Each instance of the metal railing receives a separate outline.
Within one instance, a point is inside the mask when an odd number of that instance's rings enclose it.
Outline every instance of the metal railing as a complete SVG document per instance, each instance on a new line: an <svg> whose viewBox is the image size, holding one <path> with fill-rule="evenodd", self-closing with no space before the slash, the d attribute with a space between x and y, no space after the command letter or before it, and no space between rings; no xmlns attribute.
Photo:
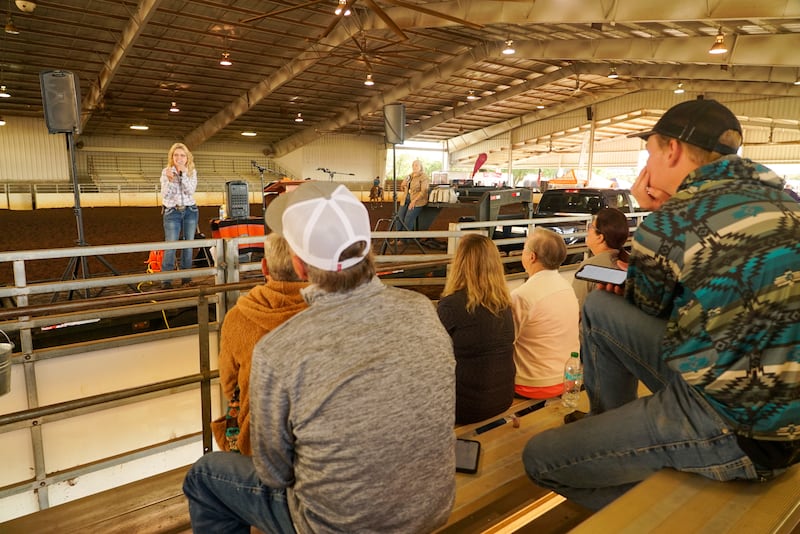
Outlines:
<svg viewBox="0 0 800 534"><path fill-rule="evenodd" d="M0 435L21 431L29 431L33 472L30 478L13 481L0 489L0 500L31 492L37 496L39 509L50 507L49 489L87 475L201 442L197 455L210 451L213 445L210 424L214 408L224 406L224 399L213 394L219 371L212 363L217 348L214 344L226 312L235 302L241 292L261 282L261 277L248 278L250 273L260 273L260 262L249 262L239 255L240 245L250 245L263 242L263 235L232 239L204 239L191 241L192 248L214 247L217 253L211 266L182 271L116 275L111 273L80 279L30 283L25 266L32 261L63 259L78 261L88 256L101 256L185 247L187 242L161 242L0 253L0 263L11 263L13 267L13 285L0 287L0 302L15 302L15 307L0 310L0 329L15 336L20 342L12 356L12 367L22 370L22 381L12 384L18 388L24 383L24 407L0 411ZM199 392L200 416L189 431L166 440L135 447L88 462L54 469L48 466L45 456L45 430L51 425L111 409L132 407L139 402L187 393ZM77 396L54 402L41 402L38 389L40 366L70 358L82 358L95 353L111 359L116 352L146 343L169 344L186 336L197 340L197 372L84 396ZM520 236L497 240L498 245L522 245L526 233L538 225L566 221L563 217L554 218L452 223L448 231L402 232L372 232L378 270L387 272L404 267L446 265L452 258L460 238L468 232L489 232L490 228L512 226L524 229ZM193 309L197 320L189 325L110 337L51 347L37 347L35 332L57 325ZM205 277L210 283L188 288L140 293L129 289L187 277L195 279ZM390 241L399 238L447 240L446 251L432 253L409 242L402 251L393 250ZM445 285L445 276L387 279L384 283L397 286ZM48 297L72 294L79 296L73 300L47 302ZM520 260L510 255L503 260L508 263ZM568 220L585 221L591 218L578 216ZM647 214L636 214L637 223ZM520 273L508 279L524 277Z"/></svg>

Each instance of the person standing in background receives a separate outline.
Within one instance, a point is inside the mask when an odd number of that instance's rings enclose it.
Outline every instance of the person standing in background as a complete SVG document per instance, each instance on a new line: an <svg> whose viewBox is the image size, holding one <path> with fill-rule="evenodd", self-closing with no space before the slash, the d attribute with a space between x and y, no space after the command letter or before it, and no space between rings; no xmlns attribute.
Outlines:
<svg viewBox="0 0 800 534"><path fill-rule="evenodd" d="M226 415L212 422L212 430L220 448L226 451L235 450L246 455L253 455L250 440L250 406L249 389L252 352L257 342L266 334L307 307L300 290L308 285L297 276L293 266L291 252L285 239L273 232L265 238L265 255L262 259L262 271L266 278L266 283L255 287L247 294L239 298L236 304L225 316L221 329L219 359L220 386L226 399L238 399L239 410L236 419L238 434L231 436L228 428Z"/></svg>
<svg viewBox="0 0 800 534"><path fill-rule="evenodd" d="M407 178L405 184L406 197L403 205L398 211L398 219L403 222L403 227L398 230L414 230L416 221L421 211L423 206L427 204L430 181L428 175L424 172L421 160L415 160L412 164L412 172Z"/></svg>
<svg viewBox="0 0 800 534"><path fill-rule="evenodd" d="M168 151L168 164L163 170L160 178L165 241L193 240L197 229L199 213L194 196L197 185L197 175L192 154L184 143L174 143ZM161 271L170 271L175 269L176 257L176 249L167 249L164 253ZM186 248L181 251L180 267L183 271L192 268L193 256L193 248ZM171 281L163 281L162 288L171 288ZM190 283L190 278L182 278L183 284Z"/></svg>
<svg viewBox="0 0 800 534"><path fill-rule="evenodd" d="M456 363L456 424L467 424L483 420L503 412L513 403L515 369L514 358L514 325L511 307L511 297L505 280L503 264L498 250L492 240L481 234L469 234L460 239L437 310L441 321L453 340Z"/></svg>

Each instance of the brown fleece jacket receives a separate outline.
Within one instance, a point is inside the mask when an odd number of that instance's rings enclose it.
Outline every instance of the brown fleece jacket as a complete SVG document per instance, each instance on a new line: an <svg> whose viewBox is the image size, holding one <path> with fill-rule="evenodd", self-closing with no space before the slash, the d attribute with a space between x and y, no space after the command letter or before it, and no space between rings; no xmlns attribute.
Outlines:
<svg viewBox="0 0 800 534"><path fill-rule="evenodd" d="M254 287L248 294L239 298L236 305L225 316L221 329L219 361L220 381L223 393L227 399L231 399L238 383L240 391L240 410L238 415L239 437L237 443L241 454L252 455L250 439L250 409L249 388L252 353L255 345L264 335L307 307L306 303L300 293L300 289L307 286L307 282L293 282L277 281L270 279L266 284ZM222 450L229 450L225 437L225 416L212 422L212 429L218 444Z"/></svg>

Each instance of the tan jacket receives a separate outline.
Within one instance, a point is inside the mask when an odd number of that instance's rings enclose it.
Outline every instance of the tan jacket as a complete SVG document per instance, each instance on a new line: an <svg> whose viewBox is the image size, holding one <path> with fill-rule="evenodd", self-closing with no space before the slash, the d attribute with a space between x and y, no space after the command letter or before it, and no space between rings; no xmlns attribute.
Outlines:
<svg viewBox="0 0 800 534"><path fill-rule="evenodd" d="M412 173L406 180L405 188L407 196L411 194L411 199L414 203L415 207L420 206L425 206L428 202L428 195L430 179L425 173Z"/></svg>

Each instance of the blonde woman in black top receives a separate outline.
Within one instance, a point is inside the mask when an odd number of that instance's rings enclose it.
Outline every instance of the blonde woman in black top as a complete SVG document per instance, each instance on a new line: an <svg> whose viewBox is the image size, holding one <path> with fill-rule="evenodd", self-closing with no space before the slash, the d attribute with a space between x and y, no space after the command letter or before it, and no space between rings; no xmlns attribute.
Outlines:
<svg viewBox="0 0 800 534"><path fill-rule="evenodd" d="M466 424L483 420L505 411L513 402L515 369L513 358L514 348L514 326L509 292L500 255L495 245L488 237L478 234L469 234L461 239L451 266L438 308L439 318L452 338L456 361L456 424Z"/></svg>

